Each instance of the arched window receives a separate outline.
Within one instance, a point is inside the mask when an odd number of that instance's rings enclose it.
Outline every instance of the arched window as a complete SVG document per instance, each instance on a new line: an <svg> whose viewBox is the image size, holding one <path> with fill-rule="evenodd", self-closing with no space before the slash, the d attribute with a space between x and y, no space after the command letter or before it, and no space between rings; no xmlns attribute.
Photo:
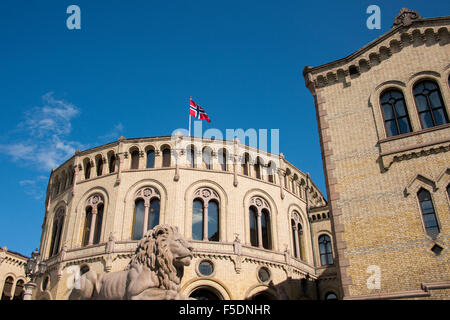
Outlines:
<svg viewBox="0 0 450 320"><path fill-rule="evenodd" d="M291 224L292 230L292 237L294 251L293 253L295 257L301 259L299 260L304 260L304 246L303 231L299 214L295 211L292 214Z"/></svg>
<svg viewBox="0 0 450 320"><path fill-rule="evenodd" d="M190 168L195 168L195 150L194 146L191 145L186 148L186 157Z"/></svg>
<svg viewBox="0 0 450 320"><path fill-rule="evenodd" d="M433 203L430 192L422 188L417 193L422 213L425 230L428 235L433 238L437 237L440 231L437 220Z"/></svg>
<svg viewBox="0 0 450 320"><path fill-rule="evenodd" d="M129 153L131 153L131 169L138 169L139 167L139 150L135 149Z"/></svg>
<svg viewBox="0 0 450 320"><path fill-rule="evenodd" d="M255 207L251 206L249 210L250 222L250 241L251 245L257 247L258 245L258 225L257 220L258 222L258 213L256 208Z"/></svg>
<svg viewBox="0 0 450 320"><path fill-rule="evenodd" d="M254 163L255 176L257 179L261 179L261 160L258 156L256 159L255 165Z"/></svg>
<svg viewBox="0 0 450 320"><path fill-rule="evenodd" d="M250 241L252 246L256 246L267 249L272 249L271 224L270 212L270 208L267 202L263 199L259 197L253 197L250 201L249 216L250 214ZM256 231L256 237L254 236Z"/></svg>
<svg viewBox="0 0 450 320"><path fill-rule="evenodd" d="M242 160L241 169L241 173L244 175L248 176L249 174L249 155L246 153L245 153Z"/></svg>
<svg viewBox="0 0 450 320"><path fill-rule="evenodd" d="M212 151L210 148L206 147L205 147L202 152L202 157L203 167L206 169L211 170L212 168L211 159L212 161Z"/></svg>
<svg viewBox="0 0 450 320"><path fill-rule="evenodd" d="M331 265L333 264L333 259L331 241L329 236L327 235L321 235L318 240L319 244L320 259L321 263L322 266Z"/></svg>
<svg viewBox="0 0 450 320"><path fill-rule="evenodd" d="M272 183L275 183L275 178L274 178L276 166L274 162L272 161L269 162L268 173L268 181Z"/></svg>
<svg viewBox="0 0 450 320"><path fill-rule="evenodd" d="M448 123L449 119L447 114L445 105L440 92L438 85L433 81L429 80L425 80L420 82L414 86L413 91L417 108L423 129L429 128L440 125Z"/></svg>
<svg viewBox="0 0 450 320"><path fill-rule="evenodd" d="M85 173L84 171L85 177L85 179L89 179L90 178L92 165L90 159L85 159L84 162L84 167Z"/></svg>
<svg viewBox="0 0 450 320"><path fill-rule="evenodd" d="M14 296L13 300L23 300L24 288L24 281L22 280L18 280L16 283L15 289Z"/></svg>
<svg viewBox="0 0 450 320"><path fill-rule="evenodd" d="M227 171L227 153L225 149L223 149L219 151L218 156L218 160L222 171Z"/></svg>
<svg viewBox="0 0 450 320"><path fill-rule="evenodd" d="M101 155L96 157L96 168L97 168L96 172L97 176L102 176L103 172L103 159Z"/></svg>
<svg viewBox="0 0 450 320"><path fill-rule="evenodd" d="M116 155L112 151L109 155L109 173L114 173L116 168Z"/></svg>
<svg viewBox="0 0 450 320"><path fill-rule="evenodd" d="M89 197L86 203L85 224L84 223L82 245L85 246L99 243L100 242L102 223L103 219L104 203L103 196L96 194L90 197Z"/></svg>
<svg viewBox="0 0 450 320"><path fill-rule="evenodd" d="M50 257L58 253L59 252L60 242L61 239L64 222L64 209L59 209L55 215L53 222L52 235L50 249L49 255Z"/></svg>
<svg viewBox="0 0 450 320"><path fill-rule="evenodd" d="M162 152L163 161L162 166L165 167L170 167L171 165L171 151L170 147L166 147Z"/></svg>
<svg viewBox="0 0 450 320"><path fill-rule="evenodd" d="M261 221L262 237L263 247L266 249L271 249L271 243L270 224L270 216L269 212L265 209L263 209L262 212L261 217Z"/></svg>
<svg viewBox="0 0 450 320"><path fill-rule="evenodd" d="M12 289L14 281L12 277L10 276L8 277L7 277L4 284L3 291L2 295L1 300L11 300L12 296Z"/></svg>
<svg viewBox="0 0 450 320"><path fill-rule="evenodd" d="M151 187L144 187L137 191L135 195L135 209L133 227L132 235L134 240L140 240L146 232L148 230L152 229L159 224L160 216L160 201L161 197L159 192L155 188Z"/></svg>
<svg viewBox="0 0 450 320"><path fill-rule="evenodd" d="M380 102L382 110L386 133L388 137L410 132L412 131L408 113L403 93L399 90L393 89L384 92L380 97Z"/></svg>
<svg viewBox="0 0 450 320"><path fill-rule="evenodd" d="M336 294L332 292L328 292L325 296L325 300L336 300L338 299Z"/></svg>
<svg viewBox="0 0 450 320"><path fill-rule="evenodd" d="M149 149L147 152L147 159L146 168L154 168L155 166L155 150L153 149Z"/></svg>
<svg viewBox="0 0 450 320"><path fill-rule="evenodd" d="M190 298L194 298L196 300L222 300L221 296L217 291L207 287L202 287L193 291L189 296Z"/></svg>
<svg viewBox="0 0 450 320"><path fill-rule="evenodd" d="M200 188L194 193L192 225L192 238L195 240L219 241L219 221L220 217L219 208L220 199L218 195L215 191L208 188Z"/></svg>

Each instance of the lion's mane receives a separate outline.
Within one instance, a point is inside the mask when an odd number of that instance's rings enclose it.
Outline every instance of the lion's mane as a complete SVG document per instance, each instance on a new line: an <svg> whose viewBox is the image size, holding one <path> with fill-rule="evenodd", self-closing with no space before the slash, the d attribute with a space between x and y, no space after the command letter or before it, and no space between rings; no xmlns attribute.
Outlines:
<svg viewBox="0 0 450 320"><path fill-rule="evenodd" d="M169 247L169 242L173 239L173 235L178 234L178 228L168 225L159 225L153 229L147 231L144 236L139 242L137 248L128 268L132 268L136 265L143 265L150 269L156 276L159 283L159 287L168 290L174 290L179 291L180 280L183 275L179 273L184 271L182 267L181 270L177 270L173 263L173 257Z"/></svg>

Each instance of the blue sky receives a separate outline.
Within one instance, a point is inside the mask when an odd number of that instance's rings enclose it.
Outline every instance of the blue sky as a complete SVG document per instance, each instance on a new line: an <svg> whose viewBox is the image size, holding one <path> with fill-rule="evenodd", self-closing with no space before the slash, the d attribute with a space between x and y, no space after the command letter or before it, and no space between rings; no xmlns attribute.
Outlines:
<svg viewBox="0 0 450 320"><path fill-rule="evenodd" d="M390 29L395 16L403 6L414 9L425 17L450 15L449 1L311 1L306 4L301 1L211 1L168 1L1 0L0 5L0 170L2 178L0 182L0 245L27 255L39 245L44 210L45 190L51 169L71 157L76 149L85 149L116 140L121 135L129 138L168 135L176 128L187 126L188 102L189 96L206 109L213 122L204 125L204 129L280 129L280 150L290 162L305 172L309 172L320 189L325 193L324 181L313 99L305 87L301 73L305 65L319 65L347 56ZM81 8L81 30L67 30L67 6L75 4ZM381 8L381 30L366 29L367 7L374 4Z"/></svg>

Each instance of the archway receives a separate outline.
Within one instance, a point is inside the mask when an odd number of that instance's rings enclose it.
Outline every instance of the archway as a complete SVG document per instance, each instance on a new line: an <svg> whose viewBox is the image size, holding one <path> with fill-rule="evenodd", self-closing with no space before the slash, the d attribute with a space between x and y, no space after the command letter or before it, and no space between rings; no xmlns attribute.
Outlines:
<svg viewBox="0 0 450 320"><path fill-rule="evenodd" d="M223 300L223 297L214 289L210 287L202 287L195 289L188 297L193 298L199 300Z"/></svg>

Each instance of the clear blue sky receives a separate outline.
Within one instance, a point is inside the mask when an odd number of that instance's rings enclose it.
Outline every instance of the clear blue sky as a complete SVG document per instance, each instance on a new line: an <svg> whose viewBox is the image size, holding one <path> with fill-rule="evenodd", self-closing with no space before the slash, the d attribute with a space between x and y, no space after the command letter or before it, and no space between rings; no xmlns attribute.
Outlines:
<svg viewBox="0 0 450 320"><path fill-rule="evenodd" d="M51 169L69 158L77 148L85 149L116 140L119 136L134 137L169 135L174 129L187 126L187 102L190 95L206 109L212 121L205 129L213 127L222 130L229 128L280 129L280 149L289 161L305 172L309 172L317 185L325 193L324 181L313 99L305 87L301 73L305 65L320 65L348 55L389 30L396 15L403 6L417 10L425 17L450 15L449 1L281 1L243 0L212 1L168 1L2 0L0 4L0 170L2 178L0 182L0 245L27 255L39 245L44 212L45 190ZM81 30L67 30L66 25L66 7L76 3L81 9ZM371 3L381 7L381 30L366 29L366 9Z"/></svg>

